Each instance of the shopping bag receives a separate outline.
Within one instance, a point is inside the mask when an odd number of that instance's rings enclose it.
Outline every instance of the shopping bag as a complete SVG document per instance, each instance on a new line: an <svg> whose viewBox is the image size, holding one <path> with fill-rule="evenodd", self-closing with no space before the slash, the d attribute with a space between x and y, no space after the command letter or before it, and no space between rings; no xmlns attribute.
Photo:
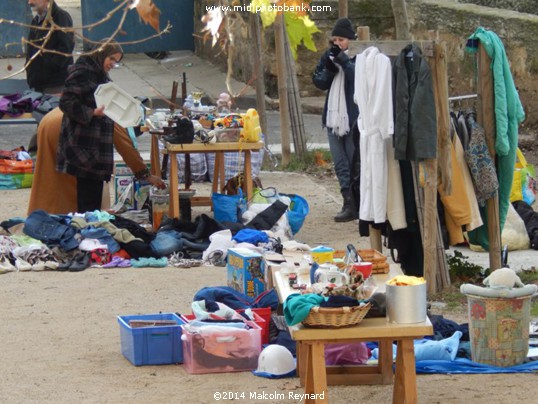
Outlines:
<svg viewBox="0 0 538 404"><path fill-rule="evenodd" d="M538 189L535 173L535 167L527 162L519 147L517 150L517 160L515 165L514 174L510 197L511 202L522 200L531 205L534 203Z"/></svg>
<svg viewBox="0 0 538 404"><path fill-rule="evenodd" d="M0 159L0 174L20 174L29 173L29 174L33 173L33 168L34 164L33 160L20 160L4 159Z"/></svg>
<svg viewBox="0 0 538 404"><path fill-rule="evenodd" d="M10 189L31 188L33 179L34 162L32 159L22 160L16 160L16 157L19 150L6 151L2 150L0 153L0 189L5 190Z"/></svg>
<svg viewBox="0 0 538 404"><path fill-rule="evenodd" d="M239 194L229 195L213 192L211 197L213 206L214 218L217 222L236 222L240 221L242 213L246 208L246 203L241 189L238 189Z"/></svg>
<svg viewBox="0 0 538 404"><path fill-rule="evenodd" d="M33 180L33 173L8 174L0 174L0 190L7 190L27 188L31 188Z"/></svg>
<svg viewBox="0 0 538 404"><path fill-rule="evenodd" d="M293 234L294 235L299 232L303 224L305 219L309 212L309 206L307 201L302 197L298 195L294 194L283 194L284 196L288 196L291 200L291 204L288 211L288 218L290 227Z"/></svg>

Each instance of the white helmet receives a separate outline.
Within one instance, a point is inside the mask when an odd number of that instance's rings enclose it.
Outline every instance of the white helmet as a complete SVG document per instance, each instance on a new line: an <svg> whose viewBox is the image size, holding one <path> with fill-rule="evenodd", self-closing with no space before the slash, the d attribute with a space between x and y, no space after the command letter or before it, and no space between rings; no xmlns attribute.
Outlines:
<svg viewBox="0 0 538 404"><path fill-rule="evenodd" d="M293 356L289 350L283 346L276 344L266 346L258 357L258 367L256 372L262 372L278 376L287 374L295 370L296 364Z"/></svg>

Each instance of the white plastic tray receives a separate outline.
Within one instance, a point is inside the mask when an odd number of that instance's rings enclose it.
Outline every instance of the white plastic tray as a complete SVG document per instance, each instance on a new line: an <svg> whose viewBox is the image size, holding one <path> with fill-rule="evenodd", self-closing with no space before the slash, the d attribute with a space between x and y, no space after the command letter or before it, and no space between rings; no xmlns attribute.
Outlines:
<svg viewBox="0 0 538 404"><path fill-rule="evenodd" d="M140 101L134 98L124 90L111 82L109 83L99 85L94 94L97 106L105 105L105 114L115 122L125 128L136 126L140 123L143 118L143 112Z"/></svg>

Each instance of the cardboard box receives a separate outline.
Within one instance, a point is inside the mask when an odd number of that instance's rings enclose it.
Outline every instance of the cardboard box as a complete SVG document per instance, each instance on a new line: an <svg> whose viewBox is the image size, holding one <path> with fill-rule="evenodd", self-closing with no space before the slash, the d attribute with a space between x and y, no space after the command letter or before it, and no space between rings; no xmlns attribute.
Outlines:
<svg viewBox="0 0 538 404"><path fill-rule="evenodd" d="M227 260L227 285L238 291L254 298L266 290L265 271L265 261L261 254L245 248L233 248L228 249Z"/></svg>
<svg viewBox="0 0 538 404"><path fill-rule="evenodd" d="M114 201L115 205L120 199L127 210L134 209L135 200L134 199L134 177L125 175L115 175L114 180L114 192L115 196Z"/></svg>
<svg viewBox="0 0 538 404"><path fill-rule="evenodd" d="M151 186L148 182L135 180L132 170L125 163L115 163L114 182L114 192L115 196L114 203L118 203L119 200L123 201L123 206L128 210L134 209L139 210L149 207L149 191ZM148 168L150 168L150 164L147 164Z"/></svg>

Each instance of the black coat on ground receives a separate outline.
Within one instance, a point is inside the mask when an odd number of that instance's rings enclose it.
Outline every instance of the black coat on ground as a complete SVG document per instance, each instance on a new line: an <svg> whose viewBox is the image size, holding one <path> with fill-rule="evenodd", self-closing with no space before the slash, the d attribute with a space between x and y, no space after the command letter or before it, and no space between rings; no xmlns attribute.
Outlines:
<svg viewBox="0 0 538 404"><path fill-rule="evenodd" d="M523 201L514 201L513 205L517 212L524 222L528 234L530 239L531 244L531 248L538 250L538 212L535 212L530 205Z"/></svg>

